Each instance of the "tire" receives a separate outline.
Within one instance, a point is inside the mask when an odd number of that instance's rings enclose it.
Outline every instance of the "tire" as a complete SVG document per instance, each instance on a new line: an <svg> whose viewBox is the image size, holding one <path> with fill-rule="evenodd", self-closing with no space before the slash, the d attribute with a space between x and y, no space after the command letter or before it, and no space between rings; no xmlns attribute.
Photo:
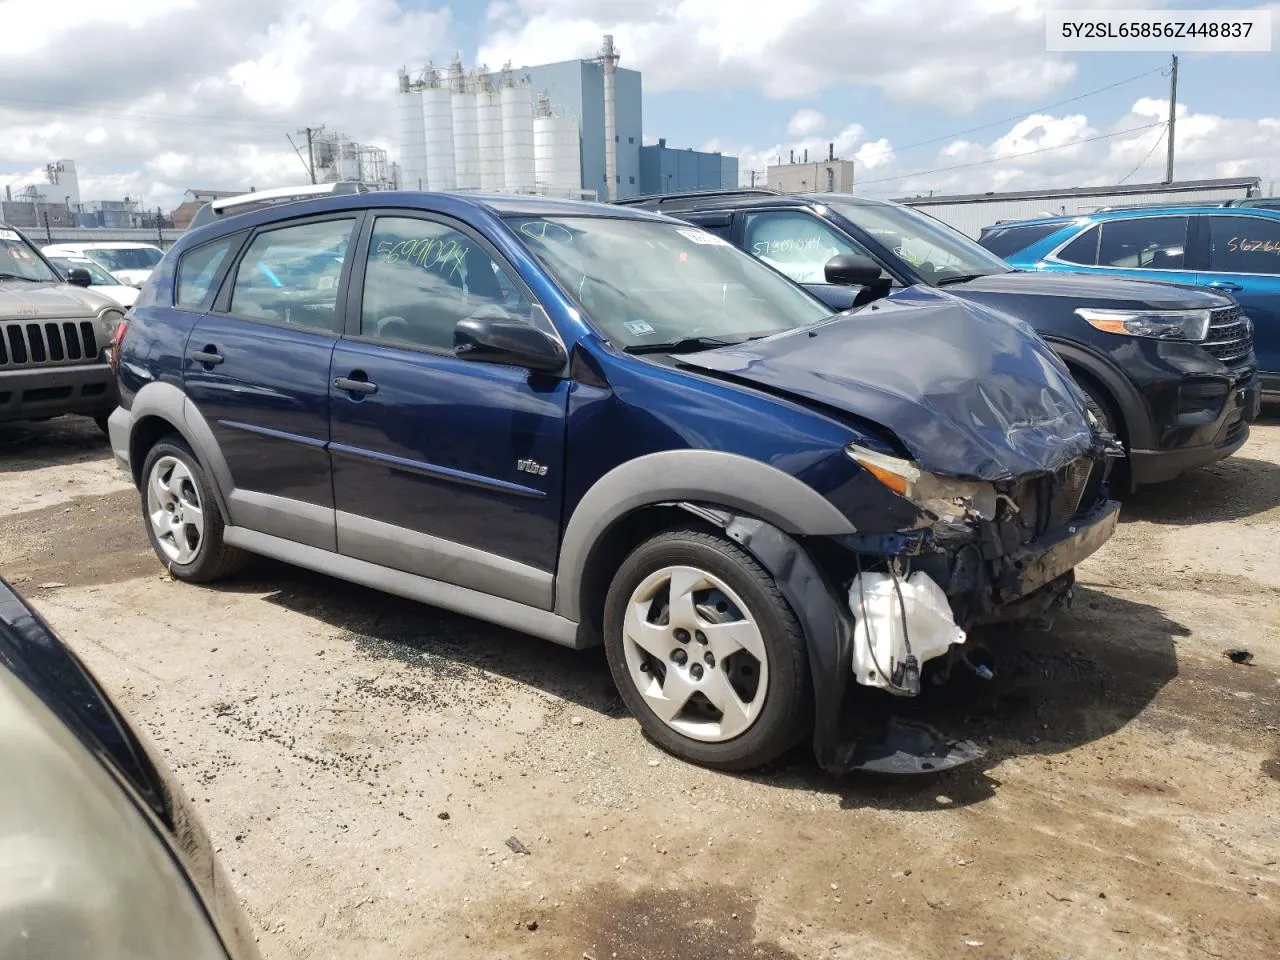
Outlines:
<svg viewBox="0 0 1280 960"><path fill-rule="evenodd" d="M1076 375L1076 381L1085 395L1086 405L1106 431L1113 435L1124 444L1126 451L1126 459L1116 462L1112 469L1109 484L1113 497L1123 497L1132 492L1132 472L1127 455L1128 445L1123 429L1123 423L1109 394L1089 379Z"/></svg>
<svg viewBox="0 0 1280 960"><path fill-rule="evenodd" d="M143 464L140 496L144 523L153 549L174 578L192 582L210 582L228 576L242 567L250 555L225 543L222 537L225 525L207 475L187 443L179 435L171 434L162 438L148 451Z"/></svg>
<svg viewBox="0 0 1280 960"><path fill-rule="evenodd" d="M108 422L109 418L109 414L99 414L93 417L94 422L102 433L109 436L109 426Z"/></svg>
<svg viewBox="0 0 1280 960"><path fill-rule="evenodd" d="M797 744L812 725L812 696L806 644L800 625L773 580L750 555L729 540L702 530L679 528L661 533L636 548L617 570L606 596L604 645L611 672L623 700L651 740L680 759L720 770L745 770L767 763ZM673 585L676 591L675 616L670 609Z"/></svg>

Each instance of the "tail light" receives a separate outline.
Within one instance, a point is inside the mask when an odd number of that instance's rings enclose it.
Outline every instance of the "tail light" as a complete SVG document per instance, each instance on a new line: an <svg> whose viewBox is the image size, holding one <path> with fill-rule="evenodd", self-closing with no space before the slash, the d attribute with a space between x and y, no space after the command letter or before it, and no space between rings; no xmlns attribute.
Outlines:
<svg viewBox="0 0 1280 960"><path fill-rule="evenodd" d="M117 374L122 343L129 324L128 319L124 318L117 324L110 343L106 351L106 360L113 374Z"/></svg>

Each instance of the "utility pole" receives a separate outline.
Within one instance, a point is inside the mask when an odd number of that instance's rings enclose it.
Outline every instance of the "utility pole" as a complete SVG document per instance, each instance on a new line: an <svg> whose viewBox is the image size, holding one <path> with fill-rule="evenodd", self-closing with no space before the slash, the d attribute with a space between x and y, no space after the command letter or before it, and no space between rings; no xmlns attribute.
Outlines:
<svg viewBox="0 0 1280 960"><path fill-rule="evenodd" d="M750 174L750 185L753 189L756 185L756 181L757 171L751 169Z"/></svg>
<svg viewBox="0 0 1280 960"><path fill-rule="evenodd" d="M49 216L47 209L43 212L43 219L45 230L47 243L52 243L52 239L50 227Z"/></svg>
<svg viewBox="0 0 1280 960"><path fill-rule="evenodd" d="M325 129L324 124L316 128L307 127L297 132L300 136L305 135L307 142L307 154L308 158L307 165L311 183L315 185L316 181L314 152L313 145L314 137Z"/></svg>
<svg viewBox="0 0 1280 960"><path fill-rule="evenodd" d="M1173 179L1175 148L1175 132L1178 62L1178 56L1172 56L1169 112L1167 126L1167 155L1165 183L1171 183Z"/></svg>

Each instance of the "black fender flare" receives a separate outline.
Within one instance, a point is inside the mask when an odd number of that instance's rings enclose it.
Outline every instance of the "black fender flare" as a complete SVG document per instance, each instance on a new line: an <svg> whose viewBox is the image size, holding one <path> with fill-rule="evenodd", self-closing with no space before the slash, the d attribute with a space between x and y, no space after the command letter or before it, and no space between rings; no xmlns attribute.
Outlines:
<svg viewBox="0 0 1280 960"><path fill-rule="evenodd" d="M1151 428L1151 416L1143 399L1128 377L1111 361L1084 347L1044 334L1045 340L1068 366L1080 370L1099 384L1113 400L1123 421L1129 447L1133 449L1151 449L1156 445Z"/></svg>

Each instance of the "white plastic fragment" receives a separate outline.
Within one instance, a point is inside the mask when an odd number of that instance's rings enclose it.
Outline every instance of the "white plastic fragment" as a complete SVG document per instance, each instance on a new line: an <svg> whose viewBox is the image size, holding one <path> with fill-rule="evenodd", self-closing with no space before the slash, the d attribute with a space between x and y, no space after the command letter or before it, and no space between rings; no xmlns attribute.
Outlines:
<svg viewBox="0 0 1280 960"><path fill-rule="evenodd" d="M944 592L926 573L918 572L897 579L886 573L866 572L853 579L849 593L849 607L855 618L853 669L858 683L900 693L892 680L898 665L904 663L908 654L907 641L919 665L946 653L951 645L965 642L966 634L956 623Z"/></svg>

